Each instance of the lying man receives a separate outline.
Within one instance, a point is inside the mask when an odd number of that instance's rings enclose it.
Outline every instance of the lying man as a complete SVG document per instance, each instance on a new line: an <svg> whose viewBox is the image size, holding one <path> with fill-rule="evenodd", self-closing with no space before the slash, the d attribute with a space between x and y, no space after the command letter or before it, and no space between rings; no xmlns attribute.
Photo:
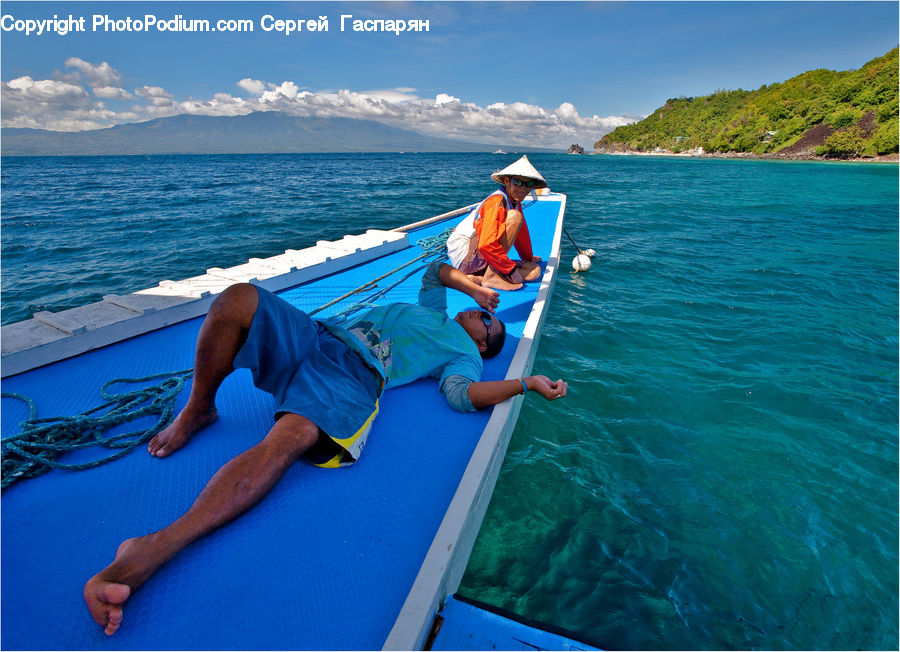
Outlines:
<svg viewBox="0 0 900 652"><path fill-rule="evenodd" d="M518 161L490 175L492 179L503 186L485 199L456 227L447 242L448 254L454 266L469 276L472 281L483 286L500 290L516 290L522 287L523 282L534 281L540 277L540 258L533 255L530 237L524 217L522 203L531 190L547 187L547 182L523 155ZM522 260L514 260L508 255L514 246Z"/></svg>
<svg viewBox="0 0 900 652"><path fill-rule="evenodd" d="M428 376L440 378L440 388L453 408L464 411L489 407L531 389L550 401L566 395L567 383L537 375L520 379L480 382L482 359L498 354L505 340L505 325L492 315L499 301L498 293L472 282L459 270L437 261L427 269L417 304L391 304L374 308L342 325L314 319L267 291L245 283L229 287L215 300L201 327L196 347L193 385L187 403L175 420L148 443L149 454L163 458L182 448L193 434L217 420L215 397L220 384L236 368L250 368L255 385L274 395L276 403L275 423L261 442L226 463L211 479L188 511L162 530L122 542L112 563L86 583L83 596L93 619L111 636L122 623L124 603L152 574L189 544L232 520L259 502L301 455L319 466L334 467L354 463L360 454L378 409L378 399L385 386L394 387ZM450 320L446 312L446 286L470 295L484 310L463 311Z"/></svg>

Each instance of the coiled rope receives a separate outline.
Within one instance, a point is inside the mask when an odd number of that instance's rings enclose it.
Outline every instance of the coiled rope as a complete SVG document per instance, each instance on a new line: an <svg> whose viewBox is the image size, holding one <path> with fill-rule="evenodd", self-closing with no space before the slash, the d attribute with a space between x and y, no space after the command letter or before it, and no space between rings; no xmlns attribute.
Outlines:
<svg viewBox="0 0 900 652"><path fill-rule="evenodd" d="M19 480L36 477L54 468L76 471L93 468L122 457L160 432L174 419L174 408L176 397L193 374L193 368L174 372L166 372L140 378L110 380L101 387L100 394L106 402L77 415L43 418L38 418L35 402L27 396L14 393L0 393L0 397L19 400L28 405L29 417L20 424L20 432L2 440L2 455L0 488L4 489ZM452 228L440 234L421 239L417 243L425 252L410 261L307 314L315 314L353 295L376 287L379 281L418 261L441 256ZM373 306L375 302L410 277L425 268L424 263L390 285L375 292L332 318L345 319L354 312ZM113 453L101 458L78 464L66 464L56 461L63 454L92 447L114 449ZM158 420L151 427L112 435L104 435L110 430L143 417L156 415ZM107 392L112 385L142 383L158 379L159 383L118 394Z"/></svg>
<svg viewBox="0 0 900 652"><path fill-rule="evenodd" d="M158 433L173 420L175 399L187 380L194 374L192 369L175 372L167 372L136 379L115 379L104 384L100 391L106 402L78 415L44 418L37 418L36 406L30 398L16 393L2 393L3 398L17 399L26 403L29 409L29 418L21 423L19 433L2 440L2 480L0 486L4 489L18 480L37 476L53 468L80 470L96 467L123 456ZM118 450L103 458L79 464L62 464L56 459L64 453L95 446ZM103 434L116 427L143 417L158 416L156 423L148 428L108 436ZM162 378L160 383L117 395L107 391L113 384L145 382Z"/></svg>

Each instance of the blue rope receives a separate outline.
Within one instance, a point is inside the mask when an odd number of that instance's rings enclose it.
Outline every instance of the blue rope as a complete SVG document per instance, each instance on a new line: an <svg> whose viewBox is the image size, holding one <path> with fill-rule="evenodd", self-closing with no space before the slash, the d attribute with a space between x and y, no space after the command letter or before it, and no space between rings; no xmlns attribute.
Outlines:
<svg viewBox="0 0 900 652"><path fill-rule="evenodd" d="M417 241L417 245L427 253L440 253L442 249L446 246L446 242L453 231L451 227L439 234L425 237Z"/></svg>
<svg viewBox="0 0 900 652"><path fill-rule="evenodd" d="M424 250L423 254L383 275L379 279L392 275L407 266L420 260L436 259L445 254L446 242L453 230L451 227L441 233L420 239L416 244ZM349 307L331 317L332 321L344 321L351 315L361 310L376 307L376 300L384 297L392 290L409 278L427 267L427 265L421 265L386 287L379 290L364 299L358 301ZM372 280L344 296L346 297L374 286ZM312 315L337 302L335 301L314 310L307 314Z"/></svg>
<svg viewBox="0 0 900 652"><path fill-rule="evenodd" d="M55 468L71 470L81 470L96 467L122 457L136 447L152 438L173 420L175 398L193 374L192 370L162 373L135 379L117 379L109 381L102 386L101 393L106 402L78 415L43 418L37 418L35 404L29 397L13 393L2 393L0 396L25 402L29 409L29 418L20 424L20 432L2 440L2 480L0 486L4 489L20 479L31 478ZM79 464L66 464L56 460L65 453L96 446L117 450L106 457ZM158 415L157 423L148 428L105 436L104 432L142 417ZM128 392L115 394L108 391L113 384L145 382L162 378L159 383Z"/></svg>
<svg viewBox="0 0 900 652"><path fill-rule="evenodd" d="M177 396L193 373L193 368L175 372L167 372L136 379L116 379L106 382L101 388L100 393L105 402L78 415L38 418L35 402L27 396L14 393L0 393L0 397L22 401L28 406L29 417L20 424L20 432L2 440L2 455L0 488L4 489L19 480L38 476L52 469L79 470L94 468L124 456L163 430L174 418L174 405ZM427 266L423 264L396 281L336 315L335 319L346 319L350 314L369 307L403 282ZM105 457L81 464L66 464L56 460L67 452L99 446L116 451ZM452 229L447 229L443 233L421 239L416 244L426 252L412 261L437 257L442 254ZM105 436L107 431L140 418L155 415L159 418L150 428ZM162 378L159 383L123 393L110 393L110 386L122 383L141 383ZM410 264L406 263L385 275L393 274ZM371 282L356 291L373 286Z"/></svg>
<svg viewBox="0 0 900 652"><path fill-rule="evenodd" d="M341 312L333 316L330 320L338 321L342 321L346 319L351 315L361 310L376 307L376 300L383 297L392 290L404 281L428 266L423 265L416 268L389 286L377 291L368 297L358 302Z"/></svg>

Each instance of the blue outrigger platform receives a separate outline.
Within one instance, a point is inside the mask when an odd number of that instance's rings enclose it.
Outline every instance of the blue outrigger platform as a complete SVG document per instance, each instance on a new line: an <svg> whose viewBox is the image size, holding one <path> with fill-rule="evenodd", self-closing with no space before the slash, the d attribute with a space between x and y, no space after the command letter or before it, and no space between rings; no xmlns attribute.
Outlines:
<svg viewBox="0 0 900 652"><path fill-rule="evenodd" d="M363 457L352 467L329 470L296 463L263 501L244 516L185 549L134 593L125 605L123 626L108 638L86 612L81 593L85 581L112 561L120 541L162 528L184 512L219 466L259 441L273 424L272 397L253 387L249 372L241 369L227 378L218 395L219 420L170 458L153 459L142 446L117 461L85 471L56 470L14 484L2 492L2 627L0 641L3 649L206 649L421 649L438 612L458 585L492 492L523 398L517 396L489 410L462 414L449 408L433 379L386 391ZM440 233L462 219L457 215L389 231L373 232L225 270L214 269L198 277L60 313L47 314L3 328L3 390L32 397L41 417L78 414L101 403L100 386L113 378L137 378L191 367L201 318L217 293L235 281L251 280L309 311L422 254L417 241ZM566 196L548 192L525 209L535 253L544 259L542 281L502 295L497 315L508 325L504 352L485 363L485 381L529 374L557 269ZM2 437L14 435L28 411L18 400L2 400ZM416 301L421 271L379 301ZM473 306L469 297L448 290L449 314ZM320 313L327 317L368 294L368 290ZM96 453L69 453L65 462L84 461ZM178 397L176 410L185 405L187 387Z"/></svg>

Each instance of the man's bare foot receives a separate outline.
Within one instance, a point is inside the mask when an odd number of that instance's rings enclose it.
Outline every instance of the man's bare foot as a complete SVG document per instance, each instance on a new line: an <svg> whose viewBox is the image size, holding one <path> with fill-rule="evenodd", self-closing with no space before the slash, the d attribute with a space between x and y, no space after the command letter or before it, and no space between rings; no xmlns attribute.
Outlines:
<svg viewBox="0 0 900 652"><path fill-rule="evenodd" d="M160 458L168 456L183 447L195 433L216 421L218 417L217 411L214 406L208 411L195 411L186 406L170 425L153 437L148 444L148 450L151 455Z"/></svg>
<svg viewBox="0 0 900 652"><path fill-rule="evenodd" d="M95 577L88 581L84 589L84 599L93 618L104 630L105 634L109 636L115 633L121 624L123 616L122 605L130 595L131 589L127 585L103 581Z"/></svg>
<svg viewBox="0 0 900 652"><path fill-rule="evenodd" d="M482 275L478 274L466 274L467 278L477 285L482 285Z"/></svg>
<svg viewBox="0 0 900 652"><path fill-rule="evenodd" d="M122 606L132 593L151 576L153 572L171 556L164 553L151 541L153 535L125 540L119 547L114 562L87 582L83 591L84 600L93 619L102 627L107 635L112 635L120 627L123 617Z"/></svg>
<svg viewBox="0 0 900 652"><path fill-rule="evenodd" d="M539 265L540 259L538 256L529 261L515 261L519 272L525 282L535 281L539 278L542 270Z"/></svg>
<svg viewBox="0 0 900 652"><path fill-rule="evenodd" d="M517 290L521 288L523 284L521 282L517 283L511 283L502 276L496 273L492 268L488 267L482 279L482 287L508 291Z"/></svg>
<svg viewBox="0 0 900 652"><path fill-rule="evenodd" d="M489 280L483 280L483 287L487 287L505 291L512 291L520 289L523 285L522 283L512 284L501 279Z"/></svg>

